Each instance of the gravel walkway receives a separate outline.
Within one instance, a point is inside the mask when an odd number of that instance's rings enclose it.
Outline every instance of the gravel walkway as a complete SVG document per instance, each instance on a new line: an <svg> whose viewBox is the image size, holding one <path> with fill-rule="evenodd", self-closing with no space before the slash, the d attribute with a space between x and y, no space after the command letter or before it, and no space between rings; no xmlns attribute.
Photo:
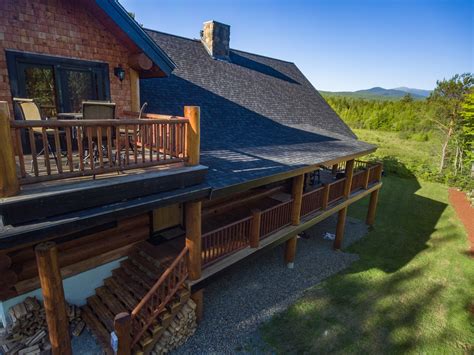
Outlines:
<svg viewBox="0 0 474 355"><path fill-rule="evenodd" d="M195 334L188 342L174 353L179 354L196 354L250 352L254 353L258 350L265 350L265 344L259 339L258 326L296 301L306 289L318 283L322 280L344 269L358 259L358 255L332 251L332 241L323 240L322 236L326 231L335 232L336 220L334 215L306 232L310 239L299 238L294 269L288 269L283 262L283 246L272 249L259 258L247 262L223 275L204 290L204 317ZM347 217L346 230L343 248L367 234L367 227L361 221Z"/></svg>

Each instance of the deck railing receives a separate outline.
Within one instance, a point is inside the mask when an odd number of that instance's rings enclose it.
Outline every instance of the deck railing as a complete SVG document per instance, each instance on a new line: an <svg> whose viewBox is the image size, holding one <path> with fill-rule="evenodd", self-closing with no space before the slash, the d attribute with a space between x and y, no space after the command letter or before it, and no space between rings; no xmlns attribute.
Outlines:
<svg viewBox="0 0 474 355"><path fill-rule="evenodd" d="M366 177L369 172L369 170L360 170L355 172L354 173L352 178L351 189L351 193L360 189L363 189L365 186Z"/></svg>
<svg viewBox="0 0 474 355"><path fill-rule="evenodd" d="M249 241L252 218L251 216L209 232L202 235L202 265L207 266L220 259L241 249L249 246Z"/></svg>
<svg viewBox="0 0 474 355"><path fill-rule="evenodd" d="M167 119L155 119L73 120L17 121L11 121L10 125L12 132L18 169L17 173L20 184L24 184L89 175L96 175L116 171L126 170L184 161L187 157L185 144L187 127L189 119L174 116ZM28 137L30 154L26 155L23 151L22 137Z"/></svg>
<svg viewBox="0 0 474 355"><path fill-rule="evenodd" d="M338 180L337 180L328 184L329 186L329 194L328 203L330 204L344 197L344 187L346 179L347 178L343 178Z"/></svg>
<svg viewBox="0 0 474 355"><path fill-rule="evenodd" d="M293 200L291 200L281 203L262 211L261 217L260 234L260 240L275 232L290 224L291 222L291 207Z"/></svg>
<svg viewBox="0 0 474 355"><path fill-rule="evenodd" d="M132 337L131 348L138 343L141 337L154 322L158 315L160 314L179 288L183 285L188 276L187 261L188 248L185 247L152 287L143 298L131 313L131 333Z"/></svg>
<svg viewBox="0 0 474 355"><path fill-rule="evenodd" d="M324 186L303 194L302 199L301 214L301 218L307 215L323 208L323 198Z"/></svg>

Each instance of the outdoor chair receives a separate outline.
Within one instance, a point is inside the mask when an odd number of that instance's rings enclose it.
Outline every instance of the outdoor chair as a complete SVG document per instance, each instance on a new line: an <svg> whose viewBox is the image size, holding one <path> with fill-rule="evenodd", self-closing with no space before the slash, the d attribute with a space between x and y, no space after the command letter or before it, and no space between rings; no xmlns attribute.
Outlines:
<svg viewBox="0 0 474 355"><path fill-rule="evenodd" d="M19 109L23 120L35 121L41 121L42 119L39 108L36 104L33 99L19 98L12 99ZM47 136L47 140L48 150L52 155L57 164L58 163L55 151L52 147L51 142L54 142L54 136L55 130L50 128L46 128L45 132ZM35 138L38 136L42 136L43 131L41 127L34 127L30 129L32 130ZM45 147L43 146L39 153L36 154L36 157L39 157L45 153ZM33 159L31 162L31 171L33 171ZM64 131L59 131L59 135L64 135Z"/></svg>
<svg viewBox="0 0 474 355"><path fill-rule="evenodd" d="M115 115L116 104L111 102L105 101L82 101L82 116L84 120L102 120L106 119L111 120L116 118ZM93 151L86 153L83 160L86 164L88 162L91 154L94 156L94 161L97 161L99 153L98 149L102 150L104 156L107 156L107 148L103 145L100 147L98 147L97 141L97 132L95 129L91 136L93 143ZM84 144L88 139L88 130L86 128L83 135ZM102 141L105 142L107 138L105 129L102 133Z"/></svg>

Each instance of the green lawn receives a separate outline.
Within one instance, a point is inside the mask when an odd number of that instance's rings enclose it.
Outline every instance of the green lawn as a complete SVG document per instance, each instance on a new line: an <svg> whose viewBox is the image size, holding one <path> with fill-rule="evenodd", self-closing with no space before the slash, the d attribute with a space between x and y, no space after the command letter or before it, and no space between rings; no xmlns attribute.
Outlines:
<svg viewBox="0 0 474 355"><path fill-rule="evenodd" d="M384 162L384 167L386 171L403 177L411 177L415 176L426 180L430 180L437 174L440 158L441 144L439 137L433 136L430 140L421 142L416 140L403 138L399 132L389 132L361 129L353 129L360 140L375 144L379 147L370 157Z"/></svg>
<svg viewBox="0 0 474 355"><path fill-rule="evenodd" d="M375 228L364 238L346 251L359 254L360 259L344 272L334 276L306 292L305 296L283 313L275 317L261 328L264 340L278 353L406 353L439 354L472 353L474 349L474 320L467 309L474 296L474 262L466 255L467 241L465 232L447 199L447 188L440 184L388 176L381 191ZM363 219L367 210L367 199L350 207L350 215Z"/></svg>

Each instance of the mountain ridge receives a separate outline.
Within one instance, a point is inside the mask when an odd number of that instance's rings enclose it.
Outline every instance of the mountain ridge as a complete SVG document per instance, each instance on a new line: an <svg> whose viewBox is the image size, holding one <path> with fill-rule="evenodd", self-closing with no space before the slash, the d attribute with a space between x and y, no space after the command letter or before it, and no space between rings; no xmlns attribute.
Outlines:
<svg viewBox="0 0 474 355"><path fill-rule="evenodd" d="M415 88L401 87L390 89L386 89L382 87L374 87L362 90L350 91L330 92L332 91L320 91L321 94L327 96L340 96L365 99L370 99L395 100L403 98L405 95L410 94L413 99L420 100L427 98L431 92L430 90L418 89Z"/></svg>

